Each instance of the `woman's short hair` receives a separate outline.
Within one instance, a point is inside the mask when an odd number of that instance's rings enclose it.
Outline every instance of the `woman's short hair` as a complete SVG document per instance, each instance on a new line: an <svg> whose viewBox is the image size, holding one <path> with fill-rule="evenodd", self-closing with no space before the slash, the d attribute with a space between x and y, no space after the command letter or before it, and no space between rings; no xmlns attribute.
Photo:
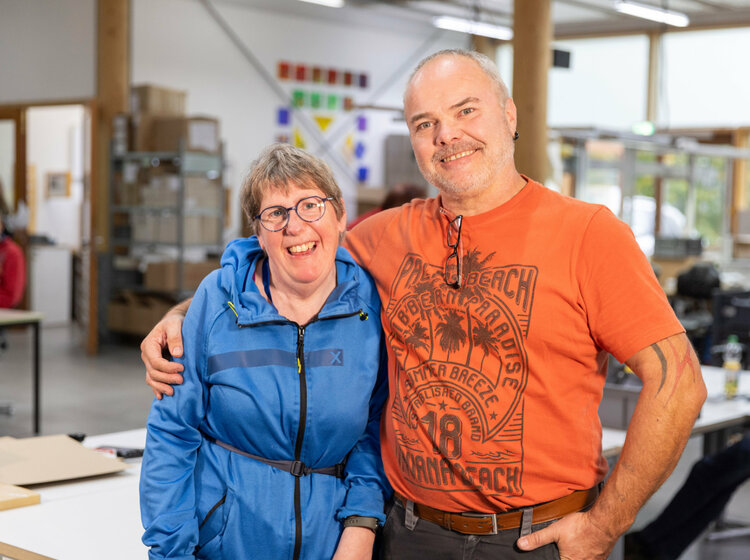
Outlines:
<svg viewBox="0 0 750 560"><path fill-rule="evenodd" d="M329 166L321 159L303 150L285 143L276 143L265 148L253 163L243 183L241 195L241 205L256 234L259 226L254 218L260 213L263 196L270 190L276 189L287 194L294 182L298 187L319 188L325 196L334 198L331 202L339 219L344 213L341 190L337 183Z"/></svg>

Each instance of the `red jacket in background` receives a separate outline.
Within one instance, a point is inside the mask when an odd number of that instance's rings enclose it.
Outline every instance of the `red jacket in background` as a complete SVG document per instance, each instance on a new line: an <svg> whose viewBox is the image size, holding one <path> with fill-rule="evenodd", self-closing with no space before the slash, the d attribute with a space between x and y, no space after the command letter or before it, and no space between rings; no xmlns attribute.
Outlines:
<svg viewBox="0 0 750 560"><path fill-rule="evenodd" d="M0 236L0 308L13 308L19 303L22 298L26 282L26 272L25 259L21 248L9 236Z"/></svg>

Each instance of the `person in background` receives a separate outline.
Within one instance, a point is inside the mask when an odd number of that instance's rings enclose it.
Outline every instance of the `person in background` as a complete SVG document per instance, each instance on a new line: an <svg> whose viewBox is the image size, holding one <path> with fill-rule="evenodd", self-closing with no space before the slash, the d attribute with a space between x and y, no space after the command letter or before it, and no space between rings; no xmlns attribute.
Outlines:
<svg viewBox="0 0 750 560"><path fill-rule="evenodd" d="M658 516L643 529L625 536L625 560L677 560L688 547L711 523L719 518L738 487L750 478L750 432L739 440L719 452L703 457L695 462L688 477L670 502Z"/></svg>
<svg viewBox="0 0 750 560"><path fill-rule="evenodd" d="M639 509L675 467L706 395L697 358L630 229L606 208L565 197L519 173L514 164L514 142L518 139L516 108L491 59L462 49L435 52L421 61L409 79L404 98L404 113L416 159L424 177L440 191L438 198L419 200L372 215L347 234L346 243L355 259L373 275L383 303L382 320L388 344L389 396L383 418L381 446L385 470L396 497L382 532L385 559L605 559L620 536L631 526ZM619 459L600 492L608 465L601 452L601 425L597 414L606 374L608 352L629 366L644 383ZM185 302L163 318L141 344L148 382L155 392L181 393L165 384L179 381L179 368L162 359L162 347L181 354L180 324Z"/></svg>
<svg viewBox="0 0 750 560"><path fill-rule="evenodd" d="M427 190L424 186L411 183L398 183L390 189L380 206L362 214L350 222L347 229L351 229L355 226L369 217L383 210L400 206L416 198L425 198L427 194Z"/></svg>
<svg viewBox="0 0 750 560"><path fill-rule="evenodd" d="M0 212L0 308L14 308L19 304L24 294L26 282L26 267L24 254L20 246L13 241L10 231L5 226L5 216Z"/></svg>
<svg viewBox="0 0 750 560"><path fill-rule="evenodd" d="M326 164L306 152L278 143L262 152L243 185L242 206L257 235L231 242L222 256L221 267L203 280L185 319L182 335L188 345L180 362L184 368L184 385L174 399L155 400L147 424L148 432L140 486L143 541L150 549L150 558L370 559L376 527L384 521L384 503L390 492L379 455L379 422L387 391L385 350L379 317L380 303L373 281L339 244L346 222L341 192Z"/></svg>

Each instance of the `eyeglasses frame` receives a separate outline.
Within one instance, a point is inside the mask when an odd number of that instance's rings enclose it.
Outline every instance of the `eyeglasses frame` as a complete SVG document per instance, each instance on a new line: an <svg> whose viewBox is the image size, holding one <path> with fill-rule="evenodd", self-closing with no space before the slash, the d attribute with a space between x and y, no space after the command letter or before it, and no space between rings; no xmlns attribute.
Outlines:
<svg viewBox="0 0 750 560"><path fill-rule="evenodd" d="M462 221L463 215L459 215L449 222L446 238L447 246L453 249L451 253L447 256L444 267L444 279L447 285L452 288L457 289L461 288L462 273L461 264L461 257L458 252L458 248L460 244L461 238ZM456 278L455 282L450 282L448 278L448 266L452 258L456 258ZM454 223L457 223L457 232L455 244L450 242L450 238Z"/></svg>
<svg viewBox="0 0 750 560"><path fill-rule="evenodd" d="M270 232L277 232L285 229L288 225L292 210L294 210L298 217L303 221L307 223L313 223L322 219L325 214L326 210L325 202L334 201L334 197L321 197L316 195L312 195L301 199L294 205L290 207L285 207L281 205L275 205L269 206L261 210L259 214L254 217L255 221L257 219L263 228ZM297 208L300 203L311 198L315 198L323 203L323 212L318 218L311 220L306 219L299 214ZM272 229L265 224L261 219L263 213L272 208L280 208L286 211L286 219L283 226L282 226L277 229Z"/></svg>

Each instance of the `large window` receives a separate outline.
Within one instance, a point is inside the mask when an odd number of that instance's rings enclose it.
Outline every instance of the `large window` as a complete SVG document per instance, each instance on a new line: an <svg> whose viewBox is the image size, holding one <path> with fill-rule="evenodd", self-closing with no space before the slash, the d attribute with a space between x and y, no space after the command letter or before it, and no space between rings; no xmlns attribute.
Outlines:
<svg viewBox="0 0 750 560"><path fill-rule="evenodd" d="M557 41L553 42L553 48L569 51L571 55L570 68L550 68L548 86L548 121L551 127L576 126L629 130L633 124L644 120L646 113L648 39L644 36L629 36L604 38ZM509 43L497 48L496 61L503 79L512 92L513 48Z"/></svg>
<svg viewBox="0 0 750 560"><path fill-rule="evenodd" d="M561 41L555 41L552 47L572 52L570 68L552 68L549 75L548 96L548 121L551 126L584 126L629 130L634 123L644 120L646 115L646 99L648 66L648 39L644 36L618 37Z"/></svg>
<svg viewBox="0 0 750 560"><path fill-rule="evenodd" d="M721 253L724 236L729 230L726 214L726 193L730 191L728 171L732 161L730 157L700 153L699 146L692 150L681 150L664 143L651 143L630 139L593 139L580 137L564 137L561 151L564 169L574 187L572 194L581 200L606 205L614 213L630 225L642 249L649 256L653 255L656 236L676 238L685 237L702 238L705 249ZM661 195L659 220L656 216L657 199Z"/></svg>
<svg viewBox="0 0 750 560"><path fill-rule="evenodd" d="M747 125L750 121L750 104L747 99L750 89L750 73L748 69L748 54L750 50L750 28L738 28L676 33L669 33L664 36L663 83L660 125L671 127L710 127Z"/></svg>

